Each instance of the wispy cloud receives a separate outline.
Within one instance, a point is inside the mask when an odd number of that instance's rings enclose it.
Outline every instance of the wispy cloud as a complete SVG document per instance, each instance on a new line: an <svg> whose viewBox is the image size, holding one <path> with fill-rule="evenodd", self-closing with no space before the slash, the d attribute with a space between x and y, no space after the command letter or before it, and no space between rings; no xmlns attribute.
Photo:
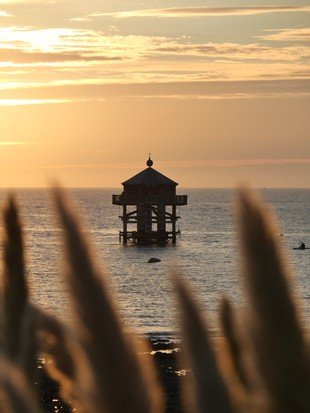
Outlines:
<svg viewBox="0 0 310 413"><path fill-rule="evenodd" d="M107 170L114 169L120 169L137 168L141 167L141 163L75 163L73 164L57 164L41 165L33 167L32 166L27 168L28 169L39 169L50 170L57 169L55 170L76 169L109 169Z"/></svg>
<svg viewBox="0 0 310 413"><path fill-rule="evenodd" d="M238 59L243 59L277 61L296 61L309 55L309 49L302 45L290 47L284 46L275 48L270 46L256 43L252 44L226 43L194 43L191 39L181 38L170 38L163 36L129 35L107 34L100 31L81 29L58 28L37 30L29 28L7 27L0 29L0 68L8 65L12 68L11 64L22 65L39 65L58 66L70 64L73 68L81 65L90 67L94 63L97 71L98 63L130 61L137 63L143 62L143 67L147 68L147 60L154 59L159 60L166 60L168 55L182 57L197 56L203 58L214 58L227 60ZM277 33L269 36L276 36L281 34Z"/></svg>
<svg viewBox="0 0 310 413"><path fill-rule="evenodd" d="M112 13L106 13L96 12L88 15L85 17L109 17L120 18L143 17L164 17L177 18L192 17L215 16L245 16L272 13L295 12L310 12L310 6L256 6L254 7L192 7L174 8L154 9L136 10Z"/></svg>
<svg viewBox="0 0 310 413"><path fill-rule="evenodd" d="M19 50L6 48L0 48L0 62L8 62L21 64L42 63L72 62L112 61L123 60L123 56L107 56L100 54L95 54L90 50L78 50L71 52L65 52L65 51L57 53L53 52L46 52L46 53L38 51L36 52L28 52L23 50Z"/></svg>
<svg viewBox="0 0 310 413"><path fill-rule="evenodd" d="M55 28L41 29L37 29L26 27L5 27L0 29L0 48L2 48L2 52L0 56L4 56L1 60L8 58L17 59L14 53L20 52L20 59L26 61L32 61L36 53L42 61L72 60L74 61L83 60L87 61L96 60L122 60L123 57L132 58L138 57L154 44L158 44L167 40L167 37L130 35L126 36L116 35L108 35L100 31L85 29Z"/></svg>
<svg viewBox="0 0 310 413"><path fill-rule="evenodd" d="M227 81L302 78L309 76L309 49L305 44L291 45L278 44L274 47L268 44L252 43L245 44L237 43L196 43L193 38L182 37L172 38L161 36L107 34L101 31L88 29L61 28L36 29L29 27L1 27L0 32L0 72L2 80L0 87L1 91L15 90L14 94L2 93L2 106L51 103L65 103L61 99L105 98L106 94L100 96L100 89L95 85L114 84L142 84L176 82L185 82L216 81L223 80ZM163 91L157 86L157 95L181 96L180 90ZM242 89L237 91L239 98L252 98L252 91ZM208 98L231 98L220 96L216 93L208 93ZM32 94L25 95L21 90L32 89ZM67 87L72 87L68 96L64 91ZM57 94L61 87L64 92L61 96ZM149 96L149 91L145 91L140 95ZM265 36L281 35L277 32ZM135 92L129 95L134 95L139 88L135 85ZM205 95L194 91L193 95ZM15 103L7 100L15 98ZM74 86L75 94L71 95ZM37 93L34 89L42 91ZM91 90L91 96L87 95Z"/></svg>
<svg viewBox="0 0 310 413"><path fill-rule="evenodd" d="M205 160L198 160L194 161L190 160L174 162L162 162L162 165L168 167L181 167L185 168L196 167L224 167L233 168L247 166L253 166L276 165L286 165L293 164L291 165L304 164L310 164L310 158L263 158L253 159L227 159Z"/></svg>
<svg viewBox="0 0 310 413"><path fill-rule="evenodd" d="M0 10L0 17L13 17L13 15L7 12L8 11Z"/></svg>
<svg viewBox="0 0 310 413"><path fill-rule="evenodd" d="M13 48L15 43L11 43L5 48L0 48L0 66L5 67L5 63L22 65L47 64L50 66L54 63L56 65L64 63L71 64L76 67L78 63L88 65L92 63L109 62L136 59L154 58L158 59L170 55L174 55L179 57L186 56L197 56L203 58L221 58L227 61L235 59L241 59L277 61L296 61L302 58L310 56L309 48L305 46L280 47L274 48L270 46L258 44L218 43L204 43L200 44L190 43L184 43L181 38L178 42L167 38L123 36L110 36L111 43L107 49L100 49L95 45L90 44L81 49L73 49L76 47L75 43L67 47L73 50L56 52L52 51L45 52L39 49L34 51L27 51L28 45L18 44L17 48ZM102 36L102 43L106 41L106 36ZM125 51L120 54L120 48ZM54 46L50 45L51 50ZM61 47L55 47L56 50Z"/></svg>
<svg viewBox="0 0 310 413"><path fill-rule="evenodd" d="M294 93L279 91L281 92L264 91L266 92L260 93L255 92L251 93L241 93L235 92L229 93L207 94L177 94L155 95L123 96L122 99L130 98L137 99L148 99L179 100L240 100L263 99L278 99L298 97L310 97L310 92L302 92Z"/></svg>
<svg viewBox="0 0 310 413"><path fill-rule="evenodd" d="M280 41L284 41L285 42L289 41L300 42L309 42L310 40L310 28L296 28L298 29L277 30L273 30L274 33L268 34L263 36L259 36L259 38L261 38L265 40Z"/></svg>
<svg viewBox="0 0 310 413"><path fill-rule="evenodd" d="M92 20L88 17L73 17L75 18L70 18L69 21L72 22L86 22Z"/></svg>
<svg viewBox="0 0 310 413"><path fill-rule="evenodd" d="M190 168L195 167L236 168L249 166L284 165L306 165L310 164L310 158L260 158L258 159L227 159L193 160L169 161L158 161L157 164L158 168ZM59 170L74 169L95 169L100 170L131 169L135 168L137 169L141 167L141 162L137 163L85 163L63 164L58 164L40 165L33 167L27 167L33 169L38 169L51 170L55 169Z"/></svg>
<svg viewBox="0 0 310 413"><path fill-rule="evenodd" d="M279 79L272 80L265 78L264 80L248 81L193 81L163 82L108 84L101 84L97 78L87 84L58 82L48 87L44 84L15 85L0 93L7 98L2 100L3 104L7 106L30 104L68 103L75 102L102 102L107 100L128 99L205 99L213 100L236 99L292 98L296 97L303 98L309 97L309 79Z"/></svg>
<svg viewBox="0 0 310 413"><path fill-rule="evenodd" d="M53 2L53 0L0 0L0 5L10 6L14 5L23 4L49 4Z"/></svg>
<svg viewBox="0 0 310 413"><path fill-rule="evenodd" d="M190 55L194 55L202 57L221 57L227 59L243 59L277 61L281 60L288 61L295 61L301 58L310 56L310 52L309 48L305 46L285 47L281 47L275 48L257 43L253 44L223 43L212 43L198 44L190 43L186 44L178 42L174 42L170 41L170 44L164 44L157 48L155 48L155 51L167 54Z"/></svg>
<svg viewBox="0 0 310 413"><path fill-rule="evenodd" d="M1 141L0 139L0 146L8 146L25 145L29 145L34 144L34 142L18 141Z"/></svg>
<svg viewBox="0 0 310 413"><path fill-rule="evenodd" d="M74 101L71 99L0 99L0 106L18 106L33 105L54 104L68 103ZM19 144L21 143L16 142L12 144ZM9 143L5 142L7 143L5 144L11 144Z"/></svg>

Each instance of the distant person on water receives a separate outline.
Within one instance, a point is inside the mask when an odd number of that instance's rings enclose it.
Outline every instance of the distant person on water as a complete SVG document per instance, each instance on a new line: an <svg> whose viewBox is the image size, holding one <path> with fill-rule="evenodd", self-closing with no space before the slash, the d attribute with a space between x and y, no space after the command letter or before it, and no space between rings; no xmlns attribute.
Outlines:
<svg viewBox="0 0 310 413"><path fill-rule="evenodd" d="M303 250L305 249L305 245L302 241L299 247L302 251Z"/></svg>

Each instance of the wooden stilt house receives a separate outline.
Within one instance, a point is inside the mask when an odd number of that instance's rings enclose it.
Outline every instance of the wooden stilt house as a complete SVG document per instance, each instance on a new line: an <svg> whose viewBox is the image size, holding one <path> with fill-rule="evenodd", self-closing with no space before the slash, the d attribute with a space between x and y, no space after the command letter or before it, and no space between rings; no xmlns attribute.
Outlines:
<svg viewBox="0 0 310 413"><path fill-rule="evenodd" d="M142 245L147 244L157 244L162 245L169 242L176 243L177 237L180 233L176 225L178 219L176 207L179 206L187 205L187 195L176 195L176 187L178 184L157 171L153 167L153 162L149 156L147 163L147 168L121 184L124 188L121 195L113 195L113 204L122 206L122 215L118 216L122 219L123 229L119 233L120 240L125 244L129 241Z"/></svg>

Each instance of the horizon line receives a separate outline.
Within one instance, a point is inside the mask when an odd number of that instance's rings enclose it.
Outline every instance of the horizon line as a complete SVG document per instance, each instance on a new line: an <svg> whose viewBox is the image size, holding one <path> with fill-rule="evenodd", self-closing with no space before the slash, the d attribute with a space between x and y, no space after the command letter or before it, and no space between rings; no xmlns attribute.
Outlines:
<svg viewBox="0 0 310 413"><path fill-rule="evenodd" d="M216 189L233 190L237 190L243 187L244 185L236 185L234 186L183 186L177 189L183 190L192 189L209 190ZM61 185L60 188L67 190L75 189L79 189L83 190L90 189L114 190L118 190L122 189L121 183L120 186L69 186ZM51 186L15 186L17 187L9 186L0 186L0 191L5 190L9 191L16 190L21 190L25 189L32 190L51 190L55 187ZM297 189L304 190L310 190L310 186L305 187L303 186L300 187L296 186L253 186L245 185L251 189L268 189L275 190L280 189L293 190Z"/></svg>

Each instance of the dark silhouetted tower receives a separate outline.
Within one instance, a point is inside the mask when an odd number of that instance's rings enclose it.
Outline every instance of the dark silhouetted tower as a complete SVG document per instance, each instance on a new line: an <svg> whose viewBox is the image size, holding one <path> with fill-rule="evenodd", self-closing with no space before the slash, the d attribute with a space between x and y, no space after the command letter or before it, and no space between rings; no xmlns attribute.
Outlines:
<svg viewBox="0 0 310 413"><path fill-rule="evenodd" d="M176 206L187 205L187 195L176 195L176 187L178 184L152 168L153 162L150 157L147 161L147 168L121 184L124 188L121 195L113 195L113 204L123 206L123 213L119 216L123 223L123 230L119 232L120 240L125 244L129 241L142 245L145 244L157 244L162 245L171 241L174 245L180 232L176 227L176 222L180 218L176 213ZM129 230L129 226L134 228Z"/></svg>

